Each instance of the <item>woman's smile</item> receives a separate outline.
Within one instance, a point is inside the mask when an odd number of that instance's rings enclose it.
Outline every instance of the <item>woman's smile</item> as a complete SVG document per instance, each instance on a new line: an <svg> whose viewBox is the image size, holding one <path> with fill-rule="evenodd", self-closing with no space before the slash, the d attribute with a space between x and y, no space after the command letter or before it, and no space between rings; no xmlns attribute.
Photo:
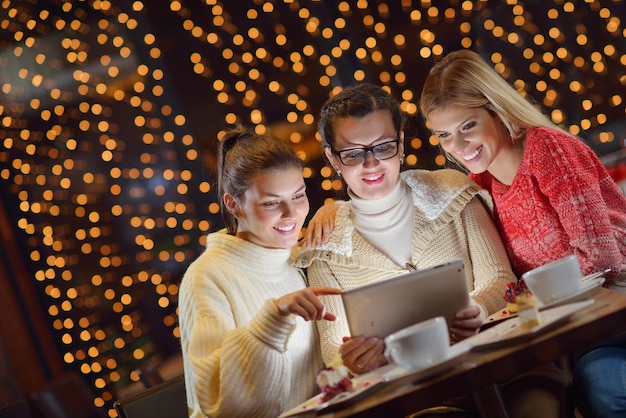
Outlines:
<svg viewBox="0 0 626 418"><path fill-rule="evenodd" d="M366 184L370 185L374 185L379 184L383 181L385 174L383 173L373 173L375 174L368 175L363 177L362 179Z"/></svg>
<svg viewBox="0 0 626 418"><path fill-rule="evenodd" d="M275 226L274 229L275 229L281 233L289 234L293 233L296 227L296 223L293 223L289 225L279 226Z"/></svg>
<svg viewBox="0 0 626 418"><path fill-rule="evenodd" d="M477 160L482 150L483 146L481 144L479 147L475 149L473 153L462 155L464 154L459 154L459 155L465 162L469 162L470 163L474 161L472 160Z"/></svg>

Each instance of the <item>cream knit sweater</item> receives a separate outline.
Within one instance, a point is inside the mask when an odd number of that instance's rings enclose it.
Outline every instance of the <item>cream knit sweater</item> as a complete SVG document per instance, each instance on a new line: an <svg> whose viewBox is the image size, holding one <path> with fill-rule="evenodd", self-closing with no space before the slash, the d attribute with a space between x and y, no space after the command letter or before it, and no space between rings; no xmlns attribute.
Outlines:
<svg viewBox="0 0 626 418"><path fill-rule="evenodd" d="M323 366L315 324L294 316L284 317L275 309L272 299L305 287L305 281L300 271L290 265L291 249L266 249L220 231L208 235L206 251L190 265L182 280L179 297L179 321L189 413L191 417L273 417L315 395L318 391L314 375Z"/></svg>
<svg viewBox="0 0 626 418"><path fill-rule="evenodd" d="M445 169L434 171L415 170L402 172L401 179L409 186L415 207L412 240L412 264L419 269L460 258L464 259L468 289L473 300L479 304L488 315L504 307L503 295L507 283L516 280L497 230L490 216L477 196L482 191L467 176L455 170ZM306 267L310 285L338 287L346 290L391 278L407 272L406 268L397 264L365 240L354 227L350 202L342 202L336 214L335 227L329 242L319 247L302 249L296 262L299 267ZM342 337L350 335L340 297L333 296L322 297L329 311L339 315L338 320L332 323L325 321L318 323L324 360L326 364L334 358L342 341Z"/></svg>

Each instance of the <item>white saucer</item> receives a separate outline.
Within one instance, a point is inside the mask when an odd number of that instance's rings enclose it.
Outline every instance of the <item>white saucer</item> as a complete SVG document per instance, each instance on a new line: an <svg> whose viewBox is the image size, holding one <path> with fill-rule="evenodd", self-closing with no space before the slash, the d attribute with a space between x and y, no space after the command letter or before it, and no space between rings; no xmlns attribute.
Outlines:
<svg viewBox="0 0 626 418"><path fill-rule="evenodd" d="M575 302L584 300L588 298L594 293L597 288L601 287L605 280L605 277L598 277L594 279L588 279L582 282L579 291L573 294L559 300L552 302L548 304L543 304L542 302L538 301L539 310L547 309ZM600 273L604 274L603 272Z"/></svg>
<svg viewBox="0 0 626 418"><path fill-rule="evenodd" d="M395 365L390 365L385 367L392 367L387 371L382 373L382 381L387 382L394 381L402 378L406 378L414 383L427 379L451 369L454 367L456 358L465 353L471 350L472 346L464 342L460 342L450 347L446 357L439 362L420 369L408 370L400 366Z"/></svg>
<svg viewBox="0 0 626 418"><path fill-rule="evenodd" d="M590 280L598 278L603 276L607 273L611 271L611 269L606 269L603 271L595 272L582 277L581 280L583 283Z"/></svg>

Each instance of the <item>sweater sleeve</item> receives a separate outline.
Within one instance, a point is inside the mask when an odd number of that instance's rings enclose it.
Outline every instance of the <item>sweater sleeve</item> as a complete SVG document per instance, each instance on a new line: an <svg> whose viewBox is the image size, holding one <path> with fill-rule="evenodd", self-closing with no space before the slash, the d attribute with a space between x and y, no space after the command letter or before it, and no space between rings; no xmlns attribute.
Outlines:
<svg viewBox="0 0 626 418"><path fill-rule="evenodd" d="M470 295L485 311L489 315L504 307L505 303L503 297L507 283L517 281L511 267L507 254L495 224L477 196L474 196L460 214L466 229L467 239L472 265L472 271L474 279L474 287Z"/></svg>
<svg viewBox="0 0 626 418"><path fill-rule="evenodd" d="M180 323L189 339L184 344L186 381L193 386L193 390L188 392L188 401L193 417L250 416L277 416L284 410L292 389L289 384L292 365L286 349L289 338L297 323L293 317L283 317L276 309L271 300L267 300L246 326L234 327L234 320L230 315L230 303L217 287L210 289L185 289L193 291L183 293L181 288L181 299L186 305L180 307ZM206 294L212 295L207 299Z"/></svg>
<svg viewBox="0 0 626 418"><path fill-rule="evenodd" d="M343 337L350 335L349 329L341 297L335 296L321 296L320 298L326 306L327 311L337 315L336 321L317 321L317 326L319 334L323 360L326 365L329 365L335 358L343 341ZM342 288L338 282L328 264L319 260L314 260L307 272L310 286L327 286L337 288Z"/></svg>
<svg viewBox="0 0 626 418"><path fill-rule="evenodd" d="M608 268L618 271L623 267L624 256L620 251L615 233L612 229L610 216L618 216L624 219L624 209L617 215L614 208L626 205L626 199L618 192L612 194L612 199L621 199L621 203L615 200L610 207L603 194L603 188L610 188L612 182L605 168L591 149L578 140L556 131L538 130L532 150L531 169L541 192L557 214L559 222L569 238L569 243L572 253L576 254L581 264L581 269L585 274ZM541 200L541 196L536 199Z"/></svg>

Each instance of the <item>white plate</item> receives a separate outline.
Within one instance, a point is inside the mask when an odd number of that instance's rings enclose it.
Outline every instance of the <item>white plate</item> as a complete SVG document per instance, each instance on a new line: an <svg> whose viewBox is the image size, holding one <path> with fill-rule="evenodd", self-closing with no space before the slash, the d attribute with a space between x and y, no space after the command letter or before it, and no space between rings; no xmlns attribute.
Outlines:
<svg viewBox="0 0 626 418"><path fill-rule="evenodd" d="M464 342L460 342L450 347L448 354L442 361L422 369L414 370L408 370L393 364L389 364L373 370L362 375L357 376L352 379L354 390L349 392L344 392L339 394L327 402L322 402L322 393L283 413L278 418L285 418L307 413L308 412L318 412L323 409L343 404L344 403L364 396L370 392L383 387L385 383L402 379L406 379L416 383L444 372L453 368L457 357L471 350L472 346Z"/></svg>
<svg viewBox="0 0 626 418"><path fill-rule="evenodd" d="M332 405L336 405L351 399L355 399L359 396L381 386L383 379L382 375L372 371L372 372L356 377L352 379L353 385L353 390L341 393L323 403L321 393L316 396L289 410L282 413L278 418L283 418L295 416L309 412L319 411Z"/></svg>
<svg viewBox="0 0 626 418"><path fill-rule="evenodd" d="M543 310L587 299L594 293L597 288L601 287L605 280L602 276L594 279L587 279L586 281L582 282L579 291L571 295L556 301L544 305L541 301L538 301L538 306L540 310ZM603 272L600 273L604 274Z"/></svg>
<svg viewBox="0 0 626 418"><path fill-rule="evenodd" d="M595 290L602 286L605 280L603 276L607 271L603 271L588 275L583 277L579 291L574 294L555 302L545 305L538 301L539 310L543 310L566 304L584 300L592 296L595 292ZM486 319L484 324L485 329L504 320L517 316L517 312L511 312L507 309L502 309L493 314Z"/></svg>
<svg viewBox="0 0 626 418"><path fill-rule="evenodd" d="M578 312L583 308L595 303L595 299L587 299L587 300L566 304L559 306L545 309L540 312L541 324L529 329L522 329L518 316L506 320L483 331L476 335L464 340L464 342L472 345L472 350L476 351L502 347L532 338L566 321L574 314Z"/></svg>

